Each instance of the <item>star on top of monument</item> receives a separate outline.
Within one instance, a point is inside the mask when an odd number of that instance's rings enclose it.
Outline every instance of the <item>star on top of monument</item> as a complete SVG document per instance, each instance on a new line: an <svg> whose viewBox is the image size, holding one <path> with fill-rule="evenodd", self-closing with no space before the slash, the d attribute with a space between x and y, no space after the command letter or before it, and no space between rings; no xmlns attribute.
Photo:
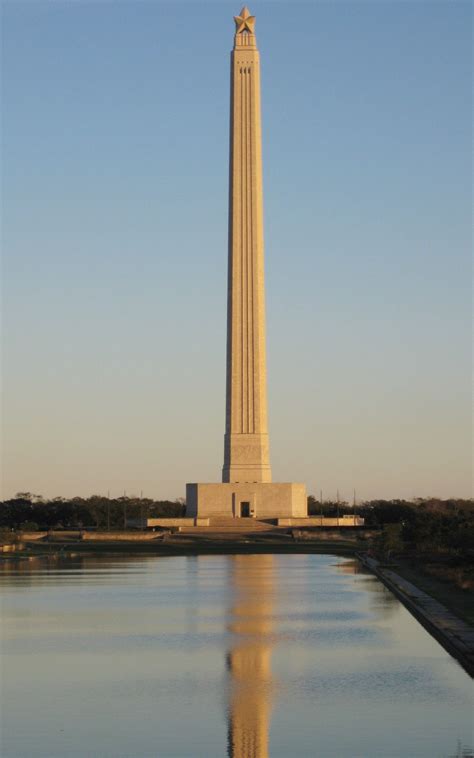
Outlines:
<svg viewBox="0 0 474 758"><path fill-rule="evenodd" d="M254 34L255 16L251 16L247 7L244 7L241 11L239 16L233 17L236 25L236 34L243 33L241 32L247 31Z"/></svg>

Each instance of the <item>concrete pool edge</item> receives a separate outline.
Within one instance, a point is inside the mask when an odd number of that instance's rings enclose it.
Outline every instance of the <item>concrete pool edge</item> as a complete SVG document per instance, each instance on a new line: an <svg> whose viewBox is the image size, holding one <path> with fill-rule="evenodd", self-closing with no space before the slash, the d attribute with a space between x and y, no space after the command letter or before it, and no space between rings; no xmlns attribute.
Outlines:
<svg viewBox="0 0 474 758"><path fill-rule="evenodd" d="M367 568L396 596L423 626L458 662L469 675L474 678L474 629L456 616L443 605L425 592L403 578L390 568L384 567L375 559L363 554L355 553L358 559Z"/></svg>

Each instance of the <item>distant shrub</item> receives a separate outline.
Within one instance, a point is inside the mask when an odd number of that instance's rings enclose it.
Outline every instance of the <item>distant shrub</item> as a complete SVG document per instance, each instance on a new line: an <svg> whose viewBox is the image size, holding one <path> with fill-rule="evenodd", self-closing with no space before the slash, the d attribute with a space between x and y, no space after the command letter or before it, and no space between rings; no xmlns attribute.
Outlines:
<svg viewBox="0 0 474 758"><path fill-rule="evenodd" d="M35 522L31 521L27 521L23 523L22 523L20 527L22 531L27 531L29 532L34 531L38 531L39 529L39 525Z"/></svg>

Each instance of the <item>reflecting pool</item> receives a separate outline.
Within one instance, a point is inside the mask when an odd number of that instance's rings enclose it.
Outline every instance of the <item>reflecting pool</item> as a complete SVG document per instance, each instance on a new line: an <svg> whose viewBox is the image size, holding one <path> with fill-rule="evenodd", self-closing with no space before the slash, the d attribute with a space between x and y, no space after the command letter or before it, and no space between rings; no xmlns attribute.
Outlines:
<svg viewBox="0 0 474 758"><path fill-rule="evenodd" d="M0 577L2 599L1 638L2 668L1 711L1 754L3 758L172 758L268 758L343 758L448 758L472 755L472 687L470 678L376 578L364 572L354 560L324 555L247 555L237 556L149 557L84 556L3 562Z"/></svg>

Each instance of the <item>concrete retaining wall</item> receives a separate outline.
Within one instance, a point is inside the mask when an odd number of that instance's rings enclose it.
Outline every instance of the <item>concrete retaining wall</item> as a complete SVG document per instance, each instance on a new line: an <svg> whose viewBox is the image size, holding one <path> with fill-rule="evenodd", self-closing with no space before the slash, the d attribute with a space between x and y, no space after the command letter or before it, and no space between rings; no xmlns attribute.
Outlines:
<svg viewBox="0 0 474 758"><path fill-rule="evenodd" d="M18 543L8 543L0 545L0 552L5 553L11 553L23 551L25 547L24 543L16 542Z"/></svg>
<svg viewBox="0 0 474 758"><path fill-rule="evenodd" d="M357 516L342 517L338 518L317 517L298 518L278 518L278 526L318 527L345 527L364 526L365 519Z"/></svg>
<svg viewBox="0 0 474 758"><path fill-rule="evenodd" d="M147 518L147 527L175 528L180 527L191 527L195 525L195 518L184 518Z"/></svg>
<svg viewBox="0 0 474 758"><path fill-rule="evenodd" d="M132 541L136 542L151 541L155 539L159 539L161 535L158 535L152 532L141 533L124 531L125 532L106 532L102 533L92 532L84 532L82 536L82 541L106 541L110 542L115 541Z"/></svg>
<svg viewBox="0 0 474 758"><path fill-rule="evenodd" d="M356 544L359 544L359 534L353 531L347 531L343 533L338 530L327 530L309 531L301 529L293 529L293 535L296 540L301 541L322 543L320 542L338 542L342 541Z"/></svg>

